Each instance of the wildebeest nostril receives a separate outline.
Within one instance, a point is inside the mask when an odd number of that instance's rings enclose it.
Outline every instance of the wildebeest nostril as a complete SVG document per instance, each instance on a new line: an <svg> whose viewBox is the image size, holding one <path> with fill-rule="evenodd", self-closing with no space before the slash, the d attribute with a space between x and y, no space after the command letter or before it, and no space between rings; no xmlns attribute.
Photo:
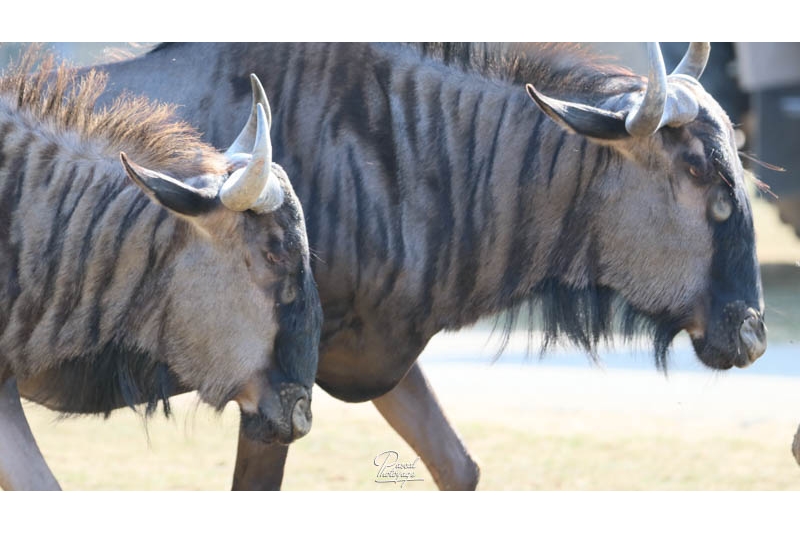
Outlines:
<svg viewBox="0 0 800 533"><path fill-rule="evenodd" d="M742 324L739 331L739 336L750 362L753 362L761 356L765 351L767 346L766 339L766 328L762 319L759 313L750 307L746 313Z"/></svg>
<svg viewBox="0 0 800 533"><path fill-rule="evenodd" d="M311 427L312 417L308 400L304 398L300 398L295 404L293 408L291 417L293 438L297 439L307 434Z"/></svg>

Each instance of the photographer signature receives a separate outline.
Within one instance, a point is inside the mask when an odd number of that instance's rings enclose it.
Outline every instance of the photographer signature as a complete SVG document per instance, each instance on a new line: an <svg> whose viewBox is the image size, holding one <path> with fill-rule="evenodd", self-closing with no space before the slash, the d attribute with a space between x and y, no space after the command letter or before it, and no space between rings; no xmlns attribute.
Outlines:
<svg viewBox="0 0 800 533"><path fill-rule="evenodd" d="M415 469L419 461L419 457L410 462L403 462L399 461L399 452L389 450L381 453L376 456L374 460L374 466L378 467L375 483L399 483L402 489L406 482L423 481L425 480L416 477Z"/></svg>

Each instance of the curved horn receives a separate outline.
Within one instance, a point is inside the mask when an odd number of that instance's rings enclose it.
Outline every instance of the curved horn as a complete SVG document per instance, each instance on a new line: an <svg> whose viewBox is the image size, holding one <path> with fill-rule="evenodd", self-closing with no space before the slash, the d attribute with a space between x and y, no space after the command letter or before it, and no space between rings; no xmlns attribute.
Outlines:
<svg viewBox="0 0 800 533"><path fill-rule="evenodd" d="M214 194L206 189L197 189L193 187L168 176L142 167L130 161L124 151L120 153L120 159L127 174L134 183L153 200L170 210L188 216L196 216L210 212L218 205Z"/></svg>
<svg viewBox="0 0 800 533"><path fill-rule="evenodd" d="M695 97L690 91L678 84L673 84L670 88L666 106L662 120L661 126L666 125L672 127L677 127L691 122L695 120L699 112L699 105Z"/></svg>
<svg viewBox="0 0 800 533"><path fill-rule="evenodd" d="M691 42L688 50L679 64L671 74L679 74L687 75L699 80L708 62L711 47L709 42Z"/></svg>
<svg viewBox="0 0 800 533"><path fill-rule="evenodd" d="M283 203L283 191L277 177L272 174L272 149L269 134L269 125L265 109L259 101L256 105L256 129L255 144L250 161L246 167L236 170L225 182L220 189L219 196L222 203L229 209L236 211L252 210L261 213L273 211Z"/></svg>
<svg viewBox="0 0 800 533"><path fill-rule="evenodd" d="M662 55L658 43L648 43L649 70L648 77L648 84L643 98L639 106L628 114L625 124L627 131L634 136L649 136L657 131L663 115L667 97L667 76Z"/></svg>
<svg viewBox="0 0 800 533"><path fill-rule="evenodd" d="M625 127L625 119L622 113L610 111L582 104L573 103L545 96L541 93L531 84L527 84L526 89L529 95L539 107L543 111L558 124L580 134L595 138L609 140L622 139L630 136Z"/></svg>
<svg viewBox="0 0 800 533"><path fill-rule="evenodd" d="M263 88L258 78L254 73L250 75L252 95L252 105L250 115L246 124L231 146L226 150L225 155L229 157L237 153L250 153L253 149L257 135L257 105L260 104L264 107L266 117L267 131L271 128L271 113L268 101Z"/></svg>

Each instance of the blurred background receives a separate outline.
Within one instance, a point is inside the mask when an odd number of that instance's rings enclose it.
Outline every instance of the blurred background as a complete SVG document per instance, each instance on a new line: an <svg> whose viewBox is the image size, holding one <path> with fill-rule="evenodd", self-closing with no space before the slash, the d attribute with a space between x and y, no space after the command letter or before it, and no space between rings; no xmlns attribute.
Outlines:
<svg viewBox="0 0 800 533"><path fill-rule="evenodd" d="M770 194L751 187L758 250L764 284L769 343L768 352L749 369L714 372L701 366L684 333L675 340L668 375L657 373L647 345L616 344L603 352L600 365L570 347L559 347L540 357L537 337L529 341L527 330L515 333L501 358L493 360L502 339L491 317L466 330L436 335L420 360L449 417L482 467L481 489L716 489L800 489L800 471L789 450L800 416L800 333L800 86L800 43L712 43L711 57L701 82L728 113L738 132L744 166L772 189ZM169 420L158 417L146 423L129 409L117 412L107 421L91 417L61 420L57 415L31 403L25 407L46 458L65 489L228 489L232 475L239 413L231 404L221 416L212 413L189 394L175 401L176 416ZM387 450L396 450L404 462L417 457L369 404L348 405L334 400L317 388L314 393L314 425L311 434L292 446L284 480L285 489L435 490L430 474L420 465L417 477L425 481L400 486L376 483L375 457ZM46 45L59 56L78 65L98 64L144 53L155 43L53 43ZM647 73L645 47L640 43L586 43L639 73ZM669 72L678 63L689 43L661 43ZM27 44L0 44L0 69Z"/></svg>

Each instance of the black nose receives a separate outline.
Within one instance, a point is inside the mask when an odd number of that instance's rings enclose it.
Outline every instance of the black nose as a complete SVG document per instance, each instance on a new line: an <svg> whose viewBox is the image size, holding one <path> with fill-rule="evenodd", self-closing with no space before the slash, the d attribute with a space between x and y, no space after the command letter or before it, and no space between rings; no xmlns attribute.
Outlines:
<svg viewBox="0 0 800 533"><path fill-rule="evenodd" d="M285 383L280 385L280 400L282 411L288 426L288 435L284 436L284 439L293 440L303 437L310 431L312 422L311 403L311 395L309 390L304 386L294 383Z"/></svg>
<svg viewBox="0 0 800 533"><path fill-rule="evenodd" d="M766 337L766 328L761 314L753 308L748 308L745 313L745 317L739 329L739 337L741 344L748 358L749 362L753 362L761 356L765 351L767 346Z"/></svg>

